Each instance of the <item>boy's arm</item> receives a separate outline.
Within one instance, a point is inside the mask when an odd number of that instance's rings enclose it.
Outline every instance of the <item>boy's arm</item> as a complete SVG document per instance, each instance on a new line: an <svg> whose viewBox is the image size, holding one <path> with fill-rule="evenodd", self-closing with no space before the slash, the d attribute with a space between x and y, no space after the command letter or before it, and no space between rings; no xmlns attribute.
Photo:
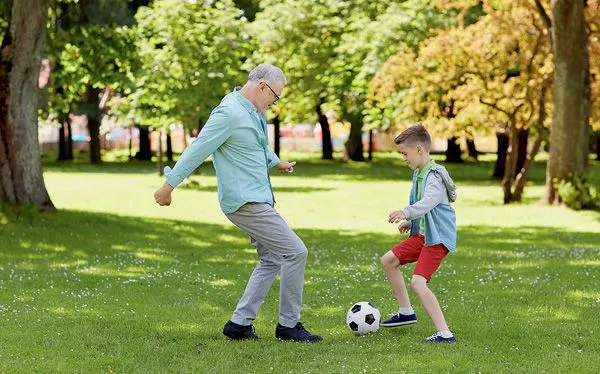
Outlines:
<svg viewBox="0 0 600 374"><path fill-rule="evenodd" d="M427 183L425 184L423 193L421 199L415 203L404 208L402 212L406 220L411 220L422 217L441 202L444 193L446 193L444 185L441 176L434 172L430 172L428 178Z"/></svg>
<svg viewBox="0 0 600 374"><path fill-rule="evenodd" d="M213 153L228 139L231 134L231 128L225 108L216 108L212 113L198 136L185 150L173 168L165 167L165 176L169 185L175 188L197 168L202 164L209 155Z"/></svg>

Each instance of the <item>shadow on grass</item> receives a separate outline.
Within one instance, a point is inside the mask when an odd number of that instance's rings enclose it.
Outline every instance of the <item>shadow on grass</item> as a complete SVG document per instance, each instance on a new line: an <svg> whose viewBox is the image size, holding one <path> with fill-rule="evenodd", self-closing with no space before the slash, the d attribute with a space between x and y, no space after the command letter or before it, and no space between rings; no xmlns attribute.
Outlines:
<svg viewBox="0 0 600 374"><path fill-rule="evenodd" d="M322 192L331 191L335 188L315 187L286 186L274 186L272 190L276 193L301 193ZM217 185L204 185L197 181L193 181L180 185L178 188L195 191L208 192L217 192Z"/></svg>
<svg viewBox="0 0 600 374"><path fill-rule="evenodd" d="M226 357L231 350L244 350L251 356L265 349L277 356L283 348L273 345L272 329L277 320L278 300L277 283L267 297L256 323L259 332L269 332L266 340L241 347L225 341L221 334L222 325L229 317L256 262L256 255L243 232L233 226L184 221L151 219L75 211L62 211L48 214L28 214L18 217L6 217L0 228L0 286L0 324L8 352L26 352L36 345L24 345L30 338L45 342L40 349L62 358L104 352L134 365L151 370L154 364L165 369L176 356L187 362L203 360L219 365L218 357ZM515 344L539 357L549 354L547 345L538 343L541 338L575 349L591 350L596 341L587 331L600 323L597 307L600 285L600 237L597 232L573 232L561 229L530 226L508 229L485 226L460 227L458 252L447 257L430 285L442 303L453 329L467 343L457 348L460 356L482 354L491 340L501 352L509 352ZM369 300L379 307L383 315L397 308L378 259L401 239L398 235L313 229L296 230L309 249L303 316L314 330L323 332L330 347L340 345L340 353L352 349L360 350L367 341L351 338L343 325L347 307L358 301ZM410 330L380 332L369 340L375 351L389 347L390 336L407 341L419 341L432 330L425 314L411 292L416 308L424 323ZM43 326L55 326L63 332L59 342L45 337ZM320 347L306 347L308 354L318 356ZM412 274L412 264L402 269L408 277ZM293 357L291 361L303 365L302 359ZM81 336L95 336L82 343ZM138 347L141 351L128 351L128 347Z"/></svg>
<svg viewBox="0 0 600 374"><path fill-rule="evenodd" d="M340 160L324 160L316 158L303 159L298 162L294 175L298 177L353 180L362 181L395 180L410 180L412 173L398 155L382 153L380 157L376 154L372 162L344 162ZM45 171L60 172L113 173L157 173L155 162L133 160L129 162L104 162L98 165L90 165L86 159L78 159L74 161L59 162L46 158L44 162ZM458 164L445 164L442 157L436 156L436 160L445 166L457 183L484 185L500 185L499 181L491 179L494 161L466 162ZM545 183L545 162L536 162L529 175L529 181L537 186ZM214 176L215 172L210 160L199 166L198 173L209 176ZM597 162L590 165L592 169L600 167ZM173 166L173 162L168 165Z"/></svg>
<svg viewBox="0 0 600 374"><path fill-rule="evenodd" d="M393 153L376 153L372 162L344 162L338 159L334 160L323 160L316 156L299 160L294 176L299 177L329 179L338 179L362 181L397 180L410 180L412 174L399 155ZM157 173L156 162L133 160L127 162L104 162L98 165L91 165L85 157L81 157L73 161L61 162L55 161L52 155L45 155L44 160L44 170L55 172L66 172L142 174ZM458 185L498 186L500 189L500 181L490 178L496 162L492 161L467 161L455 164L445 163L443 156L434 155L435 160L445 166ZM533 166L528 175L528 182L532 185L540 186L545 184L546 161L537 161ZM589 169L590 180L594 183L600 183L600 161L590 160ZM211 161L206 161L197 169L196 174L214 176L215 172ZM173 166L174 162L165 164ZM279 175L274 171L272 175Z"/></svg>
<svg viewBox="0 0 600 374"><path fill-rule="evenodd" d="M256 263L256 255L243 232L236 227L194 222L151 219L75 211L60 211L52 213L38 214L30 212L18 217L2 215L4 223L0 226L2 240L1 263L34 272L53 272L57 269L71 269L89 281L96 277L144 278L147 273L167 273L174 269L202 274L211 274L211 279L204 279L216 287L242 287L245 282L240 282L239 275L247 276ZM515 274L531 272L531 264L541 265L545 270L559 271L573 270L587 261L595 267L600 254L600 236L594 232L572 232L567 230L529 226L517 228L499 228L487 226L465 226L459 230L459 251L447 258L456 266L474 266L464 275L477 276L479 269L496 267L511 269ZM402 238L397 235L384 235L376 233L359 233L334 230L301 229L296 231L308 246L312 257L308 272L313 276L328 278L336 274L351 283L358 283L351 274L379 271L378 258ZM232 280L230 272L233 268L236 278Z"/></svg>

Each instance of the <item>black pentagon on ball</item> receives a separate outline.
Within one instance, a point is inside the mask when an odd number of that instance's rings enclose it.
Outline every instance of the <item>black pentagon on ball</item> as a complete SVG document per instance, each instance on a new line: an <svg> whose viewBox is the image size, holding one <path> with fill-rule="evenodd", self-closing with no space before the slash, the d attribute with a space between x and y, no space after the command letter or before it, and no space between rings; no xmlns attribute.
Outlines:
<svg viewBox="0 0 600 374"><path fill-rule="evenodd" d="M351 309L352 312L355 313L359 312L361 309L361 305L357 304L355 304Z"/></svg>
<svg viewBox="0 0 600 374"><path fill-rule="evenodd" d="M358 325L354 322L350 322L349 324L349 328L350 327L352 331L358 331Z"/></svg>
<svg viewBox="0 0 600 374"><path fill-rule="evenodd" d="M365 322L370 325L371 325L375 322L375 318L373 314L367 314L365 317Z"/></svg>

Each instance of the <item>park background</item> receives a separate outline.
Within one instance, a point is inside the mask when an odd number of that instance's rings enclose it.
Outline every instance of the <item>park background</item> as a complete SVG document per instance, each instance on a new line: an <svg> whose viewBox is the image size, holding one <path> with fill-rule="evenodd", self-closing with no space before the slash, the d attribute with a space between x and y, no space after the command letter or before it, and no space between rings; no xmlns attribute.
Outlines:
<svg viewBox="0 0 600 374"><path fill-rule="evenodd" d="M599 372L600 279L600 140L599 131L600 3L580 0L452 1L281 0L200 1L152 0L0 0L0 252L0 372L281 372L298 373L419 372ZM271 145L282 159L299 162L293 175L271 175L278 210L309 247L302 322L326 339L322 344L300 345L276 341L278 283L273 286L255 324L260 342L230 342L220 334L256 262L256 254L244 234L228 222L218 207L216 181L210 158L175 191L172 207L157 207L151 194L163 183L162 168L175 163L181 151L193 140L223 95L245 82L249 69L261 62L277 64L290 80L280 102L267 113ZM403 128L420 120L434 136L434 159L447 167L457 184L458 253L448 256L432 284L459 344L431 346L420 343L434 328L411 293L420 323L356 338L345 325L346 310L356 301L372 301L385 316L397 309L378 258L402 238L385 217L407 203L411 174L394 147L393 139Z"/></svg>

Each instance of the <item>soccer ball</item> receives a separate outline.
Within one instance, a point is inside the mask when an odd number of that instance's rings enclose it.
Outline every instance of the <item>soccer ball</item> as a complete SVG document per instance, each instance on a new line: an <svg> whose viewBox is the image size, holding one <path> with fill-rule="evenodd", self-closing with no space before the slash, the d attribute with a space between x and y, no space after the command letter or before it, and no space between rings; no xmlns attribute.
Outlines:
<svg viewBox="0 0 600 374"><path fill-rule="evenodd" d="M347 326L351 329L354 334L361 335L377 331L379 329L380 317L380 312L374 305L369 302L357 302L348 310L347 317Z"/></svg>

